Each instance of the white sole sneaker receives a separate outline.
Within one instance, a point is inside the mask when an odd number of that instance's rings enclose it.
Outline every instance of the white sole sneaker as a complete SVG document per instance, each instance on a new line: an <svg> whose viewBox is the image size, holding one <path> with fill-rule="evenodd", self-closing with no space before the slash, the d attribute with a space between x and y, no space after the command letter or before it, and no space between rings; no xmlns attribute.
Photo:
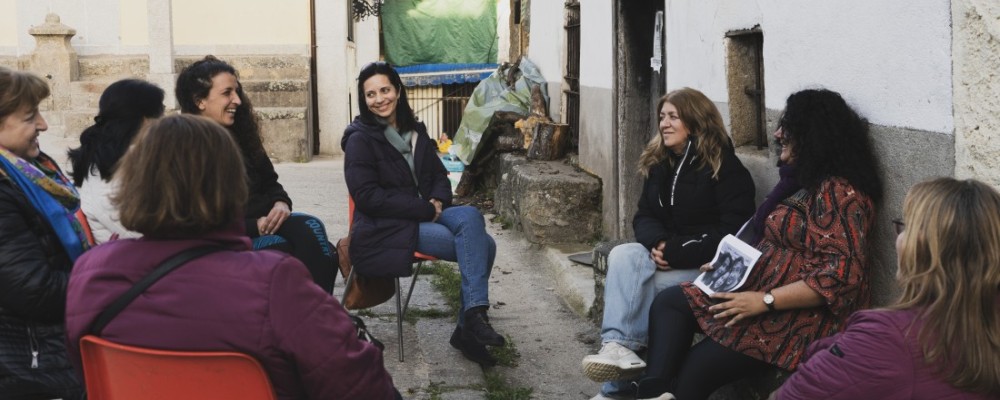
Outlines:
<svg viewBox="0 0 1000 400"><path fill-rule="evenodd" d="M586 356L582 361L582 367L585 375L590 379L596 382L601 382L630 379L638 377L642 372L646 366L645 362L629 349L614 342L609 342L604 344L601 350L598 354Z"/></svg>

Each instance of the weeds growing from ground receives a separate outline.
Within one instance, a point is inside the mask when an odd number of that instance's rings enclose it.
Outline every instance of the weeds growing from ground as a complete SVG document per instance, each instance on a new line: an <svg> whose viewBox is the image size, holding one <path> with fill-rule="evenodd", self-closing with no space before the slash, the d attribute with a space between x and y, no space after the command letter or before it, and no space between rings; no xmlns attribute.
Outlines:
<svg viewBox="0 0 1000 400"><path fill-rule="evenodd" d="M489 347L488 349L490 353L497 361L497 365L508 367L517 367L521 355L517 349L513 340L509 335L505 335L505 345L501 347Z"/></svg>
<svg viewBox="0 0 1000 400"><path fill-rule="evenodd" d="M484 373L485 382L482 389L485 393L485 399L490 400L526 400L530 399L533 392L533 388L517 387L510 387L500 373L493 371Z"/></svg>

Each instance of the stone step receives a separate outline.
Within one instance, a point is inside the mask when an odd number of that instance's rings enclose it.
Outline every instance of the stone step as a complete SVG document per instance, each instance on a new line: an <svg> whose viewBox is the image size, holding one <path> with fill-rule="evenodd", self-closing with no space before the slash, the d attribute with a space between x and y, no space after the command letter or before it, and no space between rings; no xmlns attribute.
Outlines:
<svg viewBox="0 0 1000 400"><path fill-rule="evenodd" d="M241 80L244 90L253 103L255 108L262 107L306 107L309 103L309 81L301 79L277 79L273 80Z"/></svg>
<svg viewBox="0 0 1000 400"><path fill-rule="evenodd" d="M542 244L571 243L590 243L599 237L601 224L601 184L598 179L562 161L537 161L523 162L524 156L511 153L500 155L502 176L496 191L495 203L499 213L517 226L532 243Z"/></svg>
<svg viewBox="0 0 1000 400"><path fill-rule="evenodd" d="M219 56L219 58L233 66L239 73L241 80L303 79L307 79L310 75L310 62L308 56L282 55L254 55L250 56ZM175 71L179 73L183 68L192 63L203 58L203 56L185 56L175 58Z"/></svg>
<svg viewBox="0 0 1000 400"><path fill-rule="evenodd" d="M309 127L308 114L305 107L254 107L259 119L262 139L265 148L270 158L280 161L307 162L312 158L312 141L309 135Z"/></svg>
<svg viewBox="0 0 1000 400"><path fill-rule="evenodd" d="M148 56L142 55L137 56L117 55L99 55L95 56L78 56L79 72L78 80L83 81L104 81L113 82L120 79L127 78L138 78L143 79L149 74L149 65Z"/></svg>

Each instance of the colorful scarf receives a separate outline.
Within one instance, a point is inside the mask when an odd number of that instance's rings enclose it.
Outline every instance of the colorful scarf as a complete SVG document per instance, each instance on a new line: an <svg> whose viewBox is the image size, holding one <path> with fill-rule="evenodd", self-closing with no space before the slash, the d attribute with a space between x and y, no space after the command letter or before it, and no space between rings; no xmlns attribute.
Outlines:
<svg viewBox="0 0 1000 400"><path fill-rule="evenodd" d="M95 244L88 225L80 207L79 196L74 186L59 170L56 164L45 155L41 155L32 162L26 161L0 146L0 174L8 176L25 194L35 209L39 211L56 233L62 245L73 262L84 252Z"/></svg>

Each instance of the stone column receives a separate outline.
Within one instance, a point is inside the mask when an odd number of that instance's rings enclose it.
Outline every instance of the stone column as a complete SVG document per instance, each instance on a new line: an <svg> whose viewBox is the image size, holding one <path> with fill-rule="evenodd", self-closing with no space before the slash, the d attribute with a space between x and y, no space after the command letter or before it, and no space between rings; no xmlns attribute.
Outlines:
<svg viewBox="0 0 1000 400"><path fill-rule="evenodd" d="M154 0L147 0L147 11L149 46L149 73L147 79L161 87L166 93L164 101L167 110L176 109L176 99L174 95L174 90L176 82L176 75L174 71L174 51L172 35L172 6L170 1Z"/></svg>
<svg viewBox="0 0 1000 400"><path fill-rule="evenodd" d="M46 17L44 24L31 28L28 32L36 39L36 47L31 56L28 70L48 79L52 94L49 101L43 102L43 109L47 104L49 110L60 112L70 109L70 82L79 79L79 67L77 54L70 44L70 40L76 33L75 29L61 23L59 16L50 12Z"/></svg>

